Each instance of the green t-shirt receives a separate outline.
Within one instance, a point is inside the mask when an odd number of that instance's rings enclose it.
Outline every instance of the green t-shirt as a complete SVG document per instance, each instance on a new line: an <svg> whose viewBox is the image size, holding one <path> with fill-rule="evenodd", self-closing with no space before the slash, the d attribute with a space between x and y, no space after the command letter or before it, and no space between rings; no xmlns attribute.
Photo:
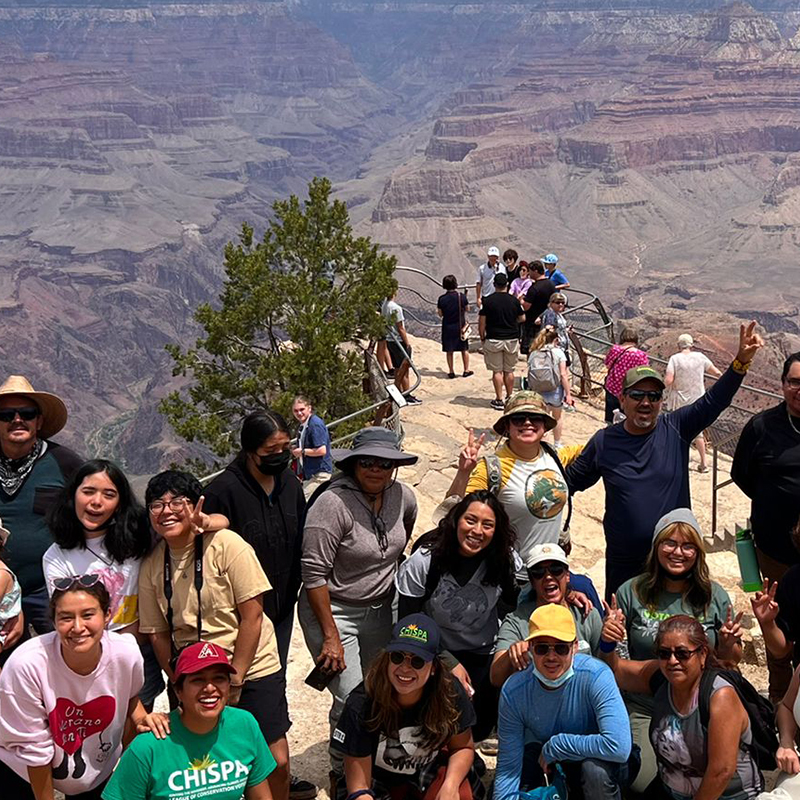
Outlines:
<svg viewBox="0 0 800 800"><path fill-rule="evenodd" d="M248 712L235 708L225 708L215 729L206 735L193 734L184 727L176 710L170 713L171 733L165 740L158 740L151 732L137 736L125 752L103 793L103 800L209 800L241 800L246 788L259 784L274 770L276 763L253 716Z"/></svg>
<svg viewBox="0 0 800 800"><path fill-rule="evenodd" d="M633 578L622 584L616 592L617 604L626 617L627 644L629 656L632 660L647 660L655 658L655 639L660 622L674 615L683 614L697 618L705 630L711 647L716 648L718 630L725 621L731 601L726 591L716 582L711 583L711 601L704 615L697 616L691 608L685 604L681 594L665 592L660 596L657 610L652 611L644 607L633 589L633 585L637 578ZM628 707L648 714L652 713L653 701L651 696L627 694L625 699Z"/></svg>

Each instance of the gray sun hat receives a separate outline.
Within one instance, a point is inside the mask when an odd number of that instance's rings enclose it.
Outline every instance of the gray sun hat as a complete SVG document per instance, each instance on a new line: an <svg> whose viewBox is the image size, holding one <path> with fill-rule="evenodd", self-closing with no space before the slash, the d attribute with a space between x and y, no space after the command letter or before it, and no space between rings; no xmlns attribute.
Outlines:
<svg viewBox="0 0 800 800"><path fill-rule="evenodd" d="M666 528L672 524L680 522L688 524L697 532L698 536L702 541L702 533L699 522L693 512L688 508L678 508L669 512L661 517L656 524L653 535L653 541Z"/></svg>
<svg viewBox="0 0 800 800"><path fill-rule="evenodd" d="M399 466L406 466L416 464L418 456L402 452L395 432L380 426L371 426L361 430L354 436L352 448L332 448L331 453L332 459L338 466L352 458L365 457L372 457L394 461Z"/></svg>

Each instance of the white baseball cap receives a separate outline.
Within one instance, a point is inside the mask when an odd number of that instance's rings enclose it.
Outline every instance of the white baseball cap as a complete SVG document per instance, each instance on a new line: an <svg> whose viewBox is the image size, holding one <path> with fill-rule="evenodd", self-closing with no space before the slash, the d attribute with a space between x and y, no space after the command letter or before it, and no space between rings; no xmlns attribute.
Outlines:
<svg viewBox="0 0 800 800"><path fill-rule="evenodd" d="M537 544L531 550L526 561L526 568L531 568L540 563L549 561L560 562L569 568L569 563L563 549L557 544L553 543Z"/></svg>
<svg viewBox="0 0 800 800"><path fill-rule="evenodd" d="M487 252L487 256L495 256L500 257L500 253L499 249L495 246L493 246L489 248Z"/></svg>

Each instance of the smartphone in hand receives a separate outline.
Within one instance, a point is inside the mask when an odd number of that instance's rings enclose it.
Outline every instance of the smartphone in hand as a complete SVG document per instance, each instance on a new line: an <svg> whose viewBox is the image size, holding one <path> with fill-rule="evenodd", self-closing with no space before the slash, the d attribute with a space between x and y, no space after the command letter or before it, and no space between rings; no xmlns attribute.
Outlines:
<svg viewBox="0 0 800 800"><path fill-rule="evenodd" d="M332 671L324 669L318 664L305 679L305 683L318 691L323 691L339 673L339 671Z"/></svg>

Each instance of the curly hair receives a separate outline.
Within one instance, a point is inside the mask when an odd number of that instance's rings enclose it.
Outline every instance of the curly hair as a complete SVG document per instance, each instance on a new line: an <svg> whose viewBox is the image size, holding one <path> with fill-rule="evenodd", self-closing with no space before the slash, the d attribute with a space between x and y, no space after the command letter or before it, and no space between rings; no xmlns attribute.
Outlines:
<svg viewBox="0 0 800 800"><path fill-rule="evenodd" d="M486 567L485 584L499 586L506 590L509 579L513 580L514 572L513 547L516 540L516 533L502 504L492 492L484 489L473 492L465 496L439 523L437 529L430 534L426 542L431 551L431 565L436 564L442 572L446 572L448 566L458 557L459 547L457 532L458 523L473 502L478 502L488 506L495 515L495 529L491 541L482 554L485 559Z"/></svg>
<svg viewBox="0 0 800 800"><path fill-rule="evenodd" d="M690 525L684 522L675 522L661 530L655 537L647 559L644 572L634 579L633 589L642 604L652 612L657 610L660 597L665 590L665 585L668 575L658 560L658 549L662 542L674 534L681 534L697 547L696 561L687 579L687 587L683 593L683 601L688 604L696 615L701 616L708 610L712 597L712 585L706 560L705 550L699 533Z"/></svg>
<svg viewBox="0 0 800 800"><path fill-rule="evenodd" d="M422 744L427 750L437 750L446 744L459 730L459 714L454 679L439 655L432 662L432 671L423 688L423 694L418 704L422 711L420 722L424 738ZM371 664L364 681L366 693L371 702L371 712L367 722L367 729L387 735L398 734L401 711L394 689L389 678L390 654L384 650Z"/></svg>

